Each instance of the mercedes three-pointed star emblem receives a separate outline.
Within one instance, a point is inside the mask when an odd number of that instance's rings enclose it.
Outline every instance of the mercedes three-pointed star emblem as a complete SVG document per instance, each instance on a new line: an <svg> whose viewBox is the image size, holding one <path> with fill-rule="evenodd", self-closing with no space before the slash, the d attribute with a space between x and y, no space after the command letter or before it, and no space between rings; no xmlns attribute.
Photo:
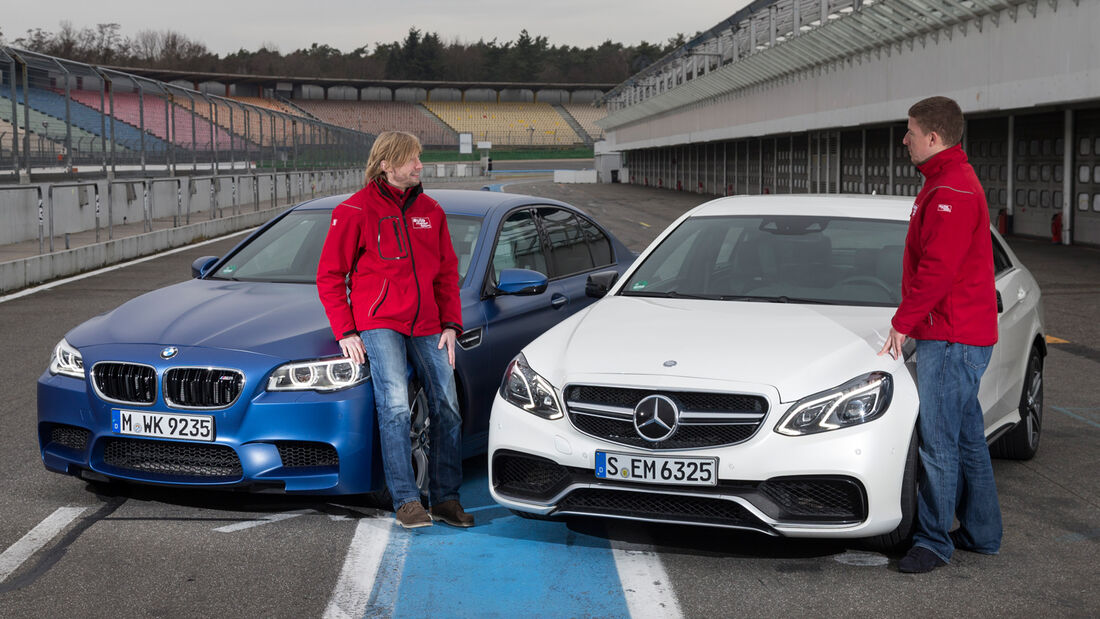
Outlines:
<svg viewBox="0 0 1100 619"><path fill-rule="evenodd" d="M639 436L651 442L660 442L670 437L675 431L678 426L679 411L677 405L668 397L661 395L650 395L640 401L635 407L633 422Z"/></svg>

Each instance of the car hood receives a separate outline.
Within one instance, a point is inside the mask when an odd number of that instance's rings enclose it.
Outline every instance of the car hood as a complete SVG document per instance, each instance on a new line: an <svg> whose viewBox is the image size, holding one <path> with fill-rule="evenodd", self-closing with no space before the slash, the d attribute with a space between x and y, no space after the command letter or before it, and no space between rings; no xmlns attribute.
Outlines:
<svg viewBox="0 0 1100 619"><path fill-rule="evenodd" d="M339 353L315 287L311 285L256 282L240 282L196 279L157 290L138 297L75 328L65 337L76 347L115 344L148 344L204 347L248 351L286 359L304 359Z"/></svg>
<svg viewBox="0 0 1100 619"><path fill-rule="evenodd" d="M893 308L617 297L604 299L536 340L524 351L530 365L560 387L571 382L599 381L617 383L616 374L635 384L697 386L717 381L744 387L773 387L785 403L834 386L872 370L898 371L902 362L877 354L888 335Z"/></svg>

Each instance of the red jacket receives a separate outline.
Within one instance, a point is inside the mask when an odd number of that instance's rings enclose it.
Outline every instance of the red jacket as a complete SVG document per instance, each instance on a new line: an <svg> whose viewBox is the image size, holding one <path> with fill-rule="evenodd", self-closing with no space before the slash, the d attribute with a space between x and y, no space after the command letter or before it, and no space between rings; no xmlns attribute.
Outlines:
<svg viewBox="0 0 1100 619"><path fill-rule="evenodd" d="M944 341L979 346L994 345L997 340L997 308L989 214L984 192L961 147L957 145L935 155L919 167L926 180L914 203L906 240L903 262L902 301L892 320L893 328L915 339Z"/></svg>
<svg viewBox="0 0 1100 619"><path fill-rule="evenodd" d="M444 212L437 202L424 194L420 185L402 192L380 180L371 182L334 209L318 267L317 280L318 292L336 339L365 330L384 328L415 336L438 334L446 327L462 332L456 255L452 245Z"/></svg>

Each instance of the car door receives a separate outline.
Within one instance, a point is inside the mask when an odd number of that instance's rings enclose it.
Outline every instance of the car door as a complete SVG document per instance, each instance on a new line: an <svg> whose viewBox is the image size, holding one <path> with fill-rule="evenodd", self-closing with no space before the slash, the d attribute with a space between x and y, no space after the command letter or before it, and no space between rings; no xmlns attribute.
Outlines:
<svg viewBox="0 0 1100 619"><path fill-rule="evenodd" d="M585 288L588 275L595 270L613 266L613 259L610 241L597 226L586 218L567 209L553 206L542 206L537 209L538 220L546 240L551 281L548 288L552 304L561 314L558 319L563 319L592 303L595 299L586 295Z"/></svg>
<svg viewBox="0 0 1100 619"><path fill-rule="evenodd" d="M1027 279L1021 270L1014 265L997 235L992 233L996 290L999 295L998 330L998 341L993 349L990 362L983 377L979 392L979 399L983 406L986 430L995 430L995 425L1018 406L1024 372L1030 342L1026 298L1033 292L1027 289Z"/></svg>
<svg viewBox="0 0 1100 619"><path fill-rule="evenodd" d="M463 363L478 370L467 372L469 383L466 387L472 395L471 406L486 413L471 415L475 418L487 420L493 396L508 363L526 344L559 321L562 314L554 304L553 294L549 290L533 295L504 295L495 293L496 274L507 267L533 270L548 276L549 268L543 239L539 231L535 210L525 207L508 213L502 220L496 231L488 237L492 242L487 268L480 291L480 313L484 320L481 337L477 347L464 351ZM474 432L485 432L486 426L473 428Z"/></svg>

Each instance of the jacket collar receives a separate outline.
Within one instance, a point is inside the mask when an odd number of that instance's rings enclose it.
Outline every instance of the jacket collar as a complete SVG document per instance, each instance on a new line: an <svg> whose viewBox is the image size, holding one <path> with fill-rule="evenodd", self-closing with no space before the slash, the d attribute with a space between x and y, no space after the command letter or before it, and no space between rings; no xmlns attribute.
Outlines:
<svg viewBox="0 0 1100 619"><path fill-rule="evenodd" d="M401 208L402 212L406 211L411 204L423 193L423 188L422 183L407 189L402 190L389 184L382 177L375 180L376 186L380 194Z"/></svg>
<svg viewBox="0 0 1100 619"><path fill-rule="evenodd" d="M939 173L948 165L966 163L968 159L960 144L957 144L936 154L922 164L918 165L919 171L927 178L931 177Z"/></svg>

